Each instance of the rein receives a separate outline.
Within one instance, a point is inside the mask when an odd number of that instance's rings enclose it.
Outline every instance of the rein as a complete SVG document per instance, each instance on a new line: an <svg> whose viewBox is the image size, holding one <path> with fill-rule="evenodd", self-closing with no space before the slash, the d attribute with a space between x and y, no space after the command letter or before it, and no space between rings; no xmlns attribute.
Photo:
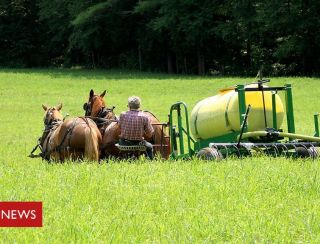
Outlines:
<svg viewBox="0 0 320 244"><path fill-rule="evenodd" d="M97 113L97 117L101 118L105 118L107 115L107 114L111 112L112 114L113 112L113 111L115 107L114 105L112 108L101 107L101 108L98 114Z"/></svg>
<svg viewBox="0 0 320 244"><path fill-rule="evenodd" d="M151 115L156 119L159 121L159 119L151 112L147 110L142 111L145 113L149 113Z"/></svg>
<svg viewBox="0 0 320 244"><path fill-rule="evenodd" d="M117 118L113 119L108 119L100 117L86 116L85 117L85 118L89 118L93 120L93 121L97 123L102 124L110 122L119 122L119 120Z"/></svg>

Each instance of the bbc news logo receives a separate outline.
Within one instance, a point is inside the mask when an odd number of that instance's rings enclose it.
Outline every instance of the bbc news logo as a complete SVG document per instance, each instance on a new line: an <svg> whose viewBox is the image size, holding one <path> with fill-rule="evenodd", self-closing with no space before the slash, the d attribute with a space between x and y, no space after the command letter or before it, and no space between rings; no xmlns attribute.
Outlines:
<svg viewBox="0 0 320 244"><path fill-rule="evenodd" d="M42 202L0 202L0 227L42 227Z"/></svg>

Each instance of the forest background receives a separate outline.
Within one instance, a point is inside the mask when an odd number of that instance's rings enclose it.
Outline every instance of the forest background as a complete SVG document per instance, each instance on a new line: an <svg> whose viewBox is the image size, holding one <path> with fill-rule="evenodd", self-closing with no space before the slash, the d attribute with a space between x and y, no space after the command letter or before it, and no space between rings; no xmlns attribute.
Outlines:
<svg viewBox="0 0 320 244"><path fill-rule="evenodd" d="M304 75L319 75L320 53L320 1L316 0L224 0L110 0L106 1L92 0L0 0L0 66L25 68L44 67L75 67L113 69L127 69L184 74L233 75L253 75L263 66L265 75L271 76Z"/></svg>

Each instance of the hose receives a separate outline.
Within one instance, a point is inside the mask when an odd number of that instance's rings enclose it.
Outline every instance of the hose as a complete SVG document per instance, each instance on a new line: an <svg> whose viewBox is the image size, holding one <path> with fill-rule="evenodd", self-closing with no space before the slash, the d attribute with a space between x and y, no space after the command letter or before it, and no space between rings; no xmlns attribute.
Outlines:
<svg viewBox="0 0 320 244"><path fill-rule="evenodd" d="M285 137L293 139L300 139L308 141L316 142L320 142L320 138L318 137L309 136L298 134L283 132L275 132L259 131L255 131L253 132L249 132L243 133L242 138L243 139L254 137L265 136L272 134L275 135L282 137ZM238 141L239 137L239 135L237 138Z"/></svg>

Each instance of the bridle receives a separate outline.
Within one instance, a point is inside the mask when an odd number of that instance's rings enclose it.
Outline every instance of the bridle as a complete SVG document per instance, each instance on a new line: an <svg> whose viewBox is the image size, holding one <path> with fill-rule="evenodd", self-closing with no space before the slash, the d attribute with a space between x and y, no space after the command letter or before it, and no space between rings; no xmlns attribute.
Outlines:
<svg viewBox="0 0 320 244"><path fill-rule="evenodd" d="M91 112L91 102L87 102L89 103L84 103L83 106L83 108L85 112L85 116L90 116Z"/></svg>
<svg viewBox="0 0 320 244"><path fill-rule="evenodd" d="M62 120L58 119L54 119L52 116L53 114L52 110L54 110L54 108L49 108L47 112L46 113L44 120L44 124L47 130L48 127L51 127L57 124Z"/></svg>
<svg viewBox="0 0 320 244"><path fill-rule="evenodd" d="M47 151L43 148L45 140L50 141L51 131L57 129L60 123L61 125L62 121L61 119L53 119L52 117L54 108L49 108L46 113L45 117L44 118L44 122L45 128L42 135L38 140L38 141L37 145L33 148L29 156L30 157L32 158L37 157L42 157L43 159L50 160L50 159L48 156L50 152L51 151ZM38 147L39 147L41 151L38 155L34 155L33 153L35 152Z"/></svg>
<svg viewBox="0 0 320 244"><path fill-rule="evenodd" d="M97 115L97 117L101 118L105 118L109 113L114 113L113 111L115 107L114 106L111 108L102 107L99 111Z"/></svg>
<svg viewBox="0 0 320 244"><path fill-rule="evenodd" d="M115 107L114 105L112 108L107 108L103 106L102 106L99 111L95 117L100 118L105 118L108 114L109 113L114 113L113 111ZM91 116L92 114L92 107L94 102L94 98L91 98L88 103L84 103L83 106L83 108L85 112L85 116ZM91 100L93 101L90 101Z"/></svg>

